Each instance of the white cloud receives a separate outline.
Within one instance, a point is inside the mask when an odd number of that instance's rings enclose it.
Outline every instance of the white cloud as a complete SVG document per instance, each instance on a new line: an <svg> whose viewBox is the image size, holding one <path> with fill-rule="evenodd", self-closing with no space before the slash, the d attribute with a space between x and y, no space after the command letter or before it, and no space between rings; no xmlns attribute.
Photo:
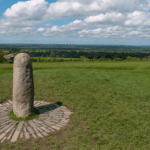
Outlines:
<svg viewBox="0 0 150 150"><path fill-rule="evenodd" d="M87 17L84 21L88 23L100 22L109 21L114 22L123 20L124 18L123 14L119 13L111 12L113 13L102 14L94 16Z"/></svg>
<svg viewBox="0 0 150 150"><path fill-rule="evenodd" d="M129 36L133 36L141 38L150 38L150 31L148 27L150 26L150 13L148 12L150 9L150 0L74 0L70 1L66 0L58 0L57 2L49 4L49 8L47 5L49 3L44 0L29 0L31 1L18 2L7 9L4 13L4 18L0 20L0 36L5 35L31 35L36 36L39 32L43 34L43 36L51 37L53 36L66 37L77 32L76 36L81 37L104 38L126 38ZM51 25L51 23L47 23L42 27L36 28L37 25L43 23L48 22L54 20L63 19L67 19L75 16L76 20L67 24L60 26L55 25L50 28L44 28ZM80 20L81 17L84 17L84 19Z"/></svg>
<svg viewBox="0 0 150 150"><path fill-rule="evenodd" d="M148 12L135 11L132 13L128 14L128 18L125 22L124 24L130 26L144 26L142 25L149 26L150 24L150 13Z"/></svg>
<svg viewBox="0 0 150 150"><path fill-rule="evenodd" d="M40 27L40 28L36 30L38 31L44 31L44 28Z"/></svg>
<svg viewBox="0 0 150 150"><path fill-rule="evenodd" d="M4 14L6 18L16 18L20 19L18 18L23 19L32 19L36 18L34 19L41 17L41 13L43 15L45 12L46 6L44 6L48 3L44 1L46 0L29 0L31 1L19 2L11 6L11 8L8 8Z"/></svg>

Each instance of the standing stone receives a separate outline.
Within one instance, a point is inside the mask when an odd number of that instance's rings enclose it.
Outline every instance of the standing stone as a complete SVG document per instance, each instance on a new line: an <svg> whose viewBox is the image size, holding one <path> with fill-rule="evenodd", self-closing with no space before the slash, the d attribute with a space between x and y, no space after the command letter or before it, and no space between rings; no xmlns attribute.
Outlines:
<svg viewBox="0 0 150 150"><path fill-rule="evenodd" d="M20 117L24 118L28 116L33 112L34 98L34 88L33 75L32 64L30 56L26 53L20 53L16 55L14 59L13 70L13 110L14 114L18 117Z"/></svg>

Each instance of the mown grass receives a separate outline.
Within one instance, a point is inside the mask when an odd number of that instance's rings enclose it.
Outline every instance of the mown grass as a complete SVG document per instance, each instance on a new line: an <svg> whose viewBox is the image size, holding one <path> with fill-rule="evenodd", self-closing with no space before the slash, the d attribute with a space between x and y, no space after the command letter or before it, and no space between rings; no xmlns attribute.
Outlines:
<svg viewBox="0 0 150 150"><path fill-rule="evenodd" d="M68 124L60 130L52 133L47 137L35 139L30 134L30 139L18 139L16 143L11 143L10 140L0 144L2 150L43 150L61 150L59 149L68 150L76 150L74 149L84 150L146 150L150 149L150 91L149 93L150 85L150 62L73 62L41 63L33 63L34 91L34 100L41 100L53 103L54 102L60 102L74 113L70 116L70 120ZM13 78L13 64L0 64L0 101L6 102L7 99L12 98Z"/></svg>

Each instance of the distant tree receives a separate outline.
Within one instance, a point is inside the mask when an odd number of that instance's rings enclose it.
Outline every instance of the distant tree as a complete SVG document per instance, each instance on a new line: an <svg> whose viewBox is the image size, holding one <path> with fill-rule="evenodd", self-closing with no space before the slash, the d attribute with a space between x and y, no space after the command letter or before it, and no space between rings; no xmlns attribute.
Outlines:
<svg viewBox="0 0 150 150"><path fill-rule="evenodd" d="M1 53L3 57L5 54L6 56L7 52L4 52L0 47L0 55Z"/></svg>
<svg viewBox="0 0 150 150"><path fill-rule="evenodd" d="M6 55L7 52L4 52L0 47L0 62L3 62L5 60L4 55Z"/></svg>
<svg viewBox="0 0 150 150"><path fill-rule="evenodd" d="M14 57L20 52L16 52L11 54L15 55L14 56Z"/></svg>
<svg viewBox="0 0 150 150"><path fill-rule="evenodd" d="M52 51L50 54L50 57L54 57L55 55L54 51L53 53Z"/></svg>
<svg viewBox="0 0 150 150"><path fill-rule="evenodd" d="M83 61L85 58L85 56L80 56L80 57Z"/></svg>

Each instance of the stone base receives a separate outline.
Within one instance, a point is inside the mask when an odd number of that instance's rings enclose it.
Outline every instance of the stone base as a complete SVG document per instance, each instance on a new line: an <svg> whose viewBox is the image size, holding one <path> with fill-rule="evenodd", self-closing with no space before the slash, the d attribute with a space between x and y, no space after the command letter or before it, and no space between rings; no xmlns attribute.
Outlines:
<svg viewBox="0 0 150 150"><path fill-rule="evenodd" d="M10 119L8 115L8 114L12 109L12 103L10 100L6 103L0 104L0 139L1 143L5 141L6 140L10 140L10 142L16 142L18 138L23 138L28 139L32 136L34 137L32 138L37 138L45 136L47 136L52 132L59 130L69 122L69 116L74 113L70 111L64 106L60 106L56 104L52 104L47 102L41 101L34 101L34 106L40 113L38 118L36 119L26 121L28 122L20 121L15 121Z"/></svg>

